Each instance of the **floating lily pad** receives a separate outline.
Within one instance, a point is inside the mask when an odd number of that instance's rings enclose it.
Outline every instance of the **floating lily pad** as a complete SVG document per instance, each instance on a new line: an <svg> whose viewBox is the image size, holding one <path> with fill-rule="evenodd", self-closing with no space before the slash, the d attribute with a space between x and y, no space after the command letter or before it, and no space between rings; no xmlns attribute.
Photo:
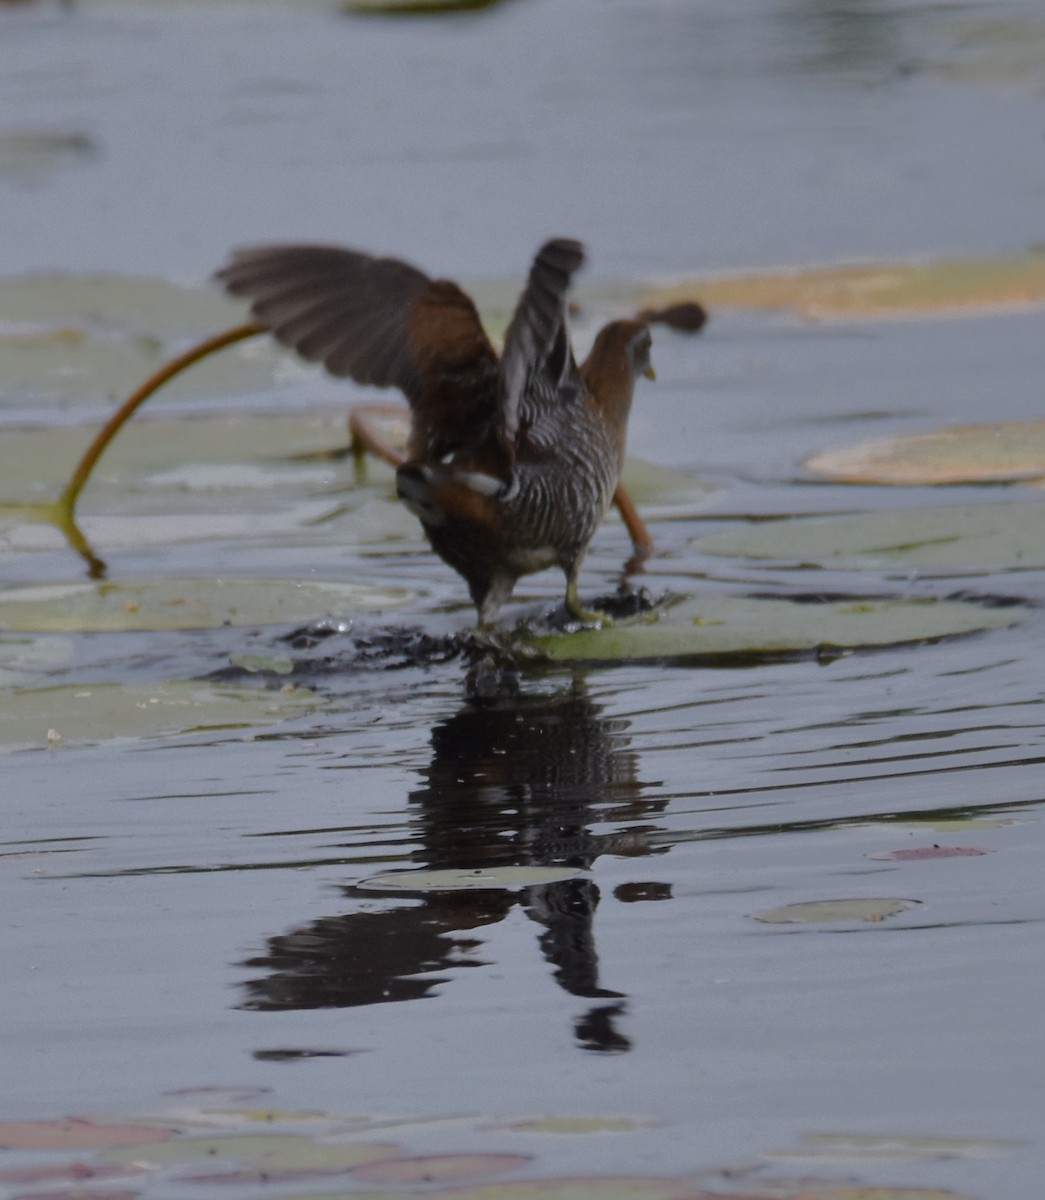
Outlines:
<svg viewBox="0 0 1045 1200"><path fill-rule="evenodd" d="M1037 501L894 510L834 517L801 517L758 523L697 539L693 545L702 553L848 569L883 566L941 570L947 573L1045 567L1045 505Z"/></svg>
<svg viewBox="0 0 1045 1200"><path fill-rule="evenodd" d="M461 1153L398 1158L369 1164L353 1169L353 1177L364 1182L392 1185L407 1185L415 1183L452 1182L505 1173L523 1168L532 1161L529 1156L515 1154L479 1153L466 1154Z"/></svg>
<svg viewBox="0 0 1045 1200"><path fill-rule="evenodd" d="M852 447L818 453L803 463L807 470L838 482L896 485L928 485L1039 480L1045 476L1045 420L955 426L921 433L873 440Z"/></svg>
<svg viewBox="0 0 1045 1200"><path fill-rule="evenodd" d="M304 622L332 612L343 614L386 610L406 604L412 597L406 589L369 587L364 584L311 582L305 583L275 579L161 579L140 581L66 583L28 586L0 591L0 629L37 632L114 632L178 630Z"/></svg>
<svg viewBox="0 0 1045 1200"><path fill-rule="evenodd" d="M649 1122L637 1118L564 1115L511 1122L499 1127L514 1132L568 1134L566 1135L631 1132L648 1126Z"/></svg>
<svg viewBox="0 0 1045 1200"><path fill-rule="evenodd" d="M438 1200L717 1200L709 1193L685 1180L661 1177L640 1177L589 1176L512 1181L441 1190ZM734 1200L746 1200L743 1196Z"/></svg>
<svg viewBox="0 0 1045 1200"><path fill-rule="evenodd" d="M210 286L187 287L163 280L107 275L36 275L0 279L0 401L63 402L122 398L186 344L244 322L245 309ZM170 384L163 394L199 396L251 391L275 384L289 372L304 371L265 336L212 356Z"/></svg>
<svg viewBox="0 0 1045 1200"><path fill-rule="evenodd" d="M992 258L811 267L691 278L668 285L649 288L642 293L641 306L661 307L697 294L709 309L789 310L809 319L919 318L968 312L1021 310L1045 305L1045 254L1029 253L1021 258Z"/></svg>
<svg viewBox="0 0 1045 1200"><path fill-rule="evenodd" d="M501 0L344 0L343 8L346 12L356 15L391 16L432 15L485 10L495 6Z"/></svg>
<svg viewBox="0 0 1045 1200"><path fill-rule="evenodd" d="M345 449L349 443L345 414L340 409L298 415L269 413L135 417L121 430L98 465L85 493L111 490L217 492L259 491L350 486L356 477L352 464L322 457ZM0 453L2 500L12 502L55 497L97 431L97 425L5 428ZM367 478L391 489L392 473L381 463L367 462Z"/></svg>
<svg viewBox="0 0 1045 1200"><path fill-rule="evenodd" d="M713 595L687 599L629 622L602 628L533 637L528 643L546 658L567 662L688 659L728 655L789 656L822 648L873 647L924 641L1010 625L1028 615L1022 608L986 608L959 601L909 600L858 600L826 603Z"/></svg>
<svg viewBox="0 0 1045 1200"><path fill-rule="evenodd" d="M442 869L388 872L361 880L356 886L365 890L388 892L429 892L513 889L547 884L584 877L586 872L565 867L521 866L504 866L485 869Z"/></svg>
<svg viewBox="0 0 1045 1200"><path fill-rule="evenodd" d="M0 1147L27 1150L82 1150L112 1147L134 1147L147 1143L162 1144L174 1136L173 1131L150 1126L127 1124L112 1124L76 1118L63 1120L16 1121L0 1122Z"/></svg>
<svg viewBox="0 0 1045 1200"><path fill-rule="evenodd" d="M57 746L122 737L143 737L248 727L274 723L297 713L315 711L323 702L306 688L289 688L273 691L256 688L218 686L199 681L165 681L152 686L89 684L17 690L0 694L0 745L8 747Z"/></svg>
<svg viewBox="0 0 1045 1200"><path fill-rule="evenodd" d="M914 900L889 898L858 898L803 902L788 905L754 914L755 919L767 923L827 923L861 921L876 923L907 910L922 902Z"/></svg>
<svg viewBox="0 0 1045 1200"><path fill-rule="evenodd" d="M934 845L927 847L905 848L892 851L875 852L868 855L870 859L885 861L918 861L943 858L978 856L988 853L988 851L967 847L943 846Z"/></svg>
<svg viewBox="0 0 1045 1200"><path fill-rule="evenodd" d="M802 1135L803 1149L775 1153L770 1157L827 1159L847 1161L927 1161L944 1159L988 1157L1016 1148L1020 1142L1001 1139L896 1135L829 1133L810 1133Z"/></svg>

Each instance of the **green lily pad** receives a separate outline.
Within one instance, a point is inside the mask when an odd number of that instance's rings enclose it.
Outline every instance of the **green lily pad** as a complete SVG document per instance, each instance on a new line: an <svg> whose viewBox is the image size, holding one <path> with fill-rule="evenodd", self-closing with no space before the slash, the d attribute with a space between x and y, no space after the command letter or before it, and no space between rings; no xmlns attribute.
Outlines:
<svg viewBox="0 0 1045 1200"><path fill-rule="evenodd" d="M701 553L848 569L861 569L878 566L937 569L941 571L1022 569L1045 566L1045 504L1037 501L893 510L833 517L800 517L754 524L697 539L694 545Z"/></svg>
<svg viewBox="0 0 1045 1200"><path fill-rule="evenodd" d="M245 307L225 298L215 287L187 287L163 280L107 275L44 275L0 279L0 401L61 402L122 398L187 343L244 322ZM275 384L289 372L304 370L264 336L213 356L171 383L164 394L200 396L250 391Z"/></svg>
<svg viewBox="0 0 1045 1200"><path fill-rule="evenodd" d="M908 435L871 440L851 447L817 453L802 464L808 471L840 482L897 485L928 485L1038 480L1045 476L1045 420L957 426Z"/></svg>
<svg viewBox="0 0 1045 1200"><path fill-rule="evenodd" d="M271 579L218 579L164 579L137 581L60 583L12 588L0 592L0 630L40 632L115 632L179 630L305 622L330 613L345 614L380 611L408 604L413 595L405 589L372 587L361 584Z"/></svg>
<svg viewBox="0 0 1045 1200"><path fill-rule="evenodd" d="M136 416L119 432L93 474L84 497L117 491L152 494L177 492L226 493L348 488L356 479L352 462L336 462L322 456L345 449L349 442L345 413L341 409L303 414L250 413L172 417ZM0 456L2 499L8 503L55 497L98 430L95 426L5 428ZM392 472L383 463L367 462L366 478L391 490Z"/></svg>
<svg viewBox="0 0 1045 1200"><path fill-rule="evenodd" d="M294 714L316 710L324 703L308 689L292 687L275 691L244 687L218 686L199 681L172 681L140 686L103 683L14 690L0 694L0 745L6 748L54 746L95 742L120 737L148 737L272 724Z"/></svg>
<svg viewBox="0 0 1045 1200"><path fill-rule="evenodd" d="M469 869L442 869L388 872L359 881L356 886L364 890L409 893L523 888L585 877L585 872L567 867L521 866L497 867Z"/></svg>
<svg viewBox="0 0 1045 1200"><path fill-rule="evenodd" d="M914 900L889 898L858 898L803 902L788 905L754 914L756 920L766 923L827 923L861 921L876 923L907 910L922 902Z"/></svg>
<svg viewBox="0 0 1045 1200"><path fill-rule="evenodd" d="M1029 613L1023 608L987 608L959 601L913 600L865 600L817 602L725 596L717 594L683 600L648 616L602 628L533 637L526 643L548 659L564 662L688 659L728 655L788 656L825 648L877 647L924 641L1012 625Z"/></svg>
<svg viewBox="0 0 1045 1200"><path fill-rule="evenodd" d="M56 168L88 159L96 153L96 147L87 135L79 132L35 130L31 131L10 130L0 134L0 174L11 174L36 178Z"/></svg>

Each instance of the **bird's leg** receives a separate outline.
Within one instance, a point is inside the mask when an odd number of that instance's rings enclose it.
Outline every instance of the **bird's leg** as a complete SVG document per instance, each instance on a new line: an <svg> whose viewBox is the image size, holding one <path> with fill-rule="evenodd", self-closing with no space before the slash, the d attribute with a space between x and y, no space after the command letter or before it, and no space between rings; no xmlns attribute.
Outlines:
<svg viewBox="0 0 1045 1200"><path fill-rule="evenodd" d="M578 586L575 572L568 577L565 601L567 610L574 619L585 624L595 624L603 626L613 625L611 618L604 613L594 610L587 609L581 604L578 593Z"/></svg>
<svg viewBox="0 0 1045 1200"><path fill-rule="evenodd" d="M392 415L407 420L406 410L398 406L378 404L357 405L350 410L348 421L352 442L352 450L359 458L368 451L397 469L407 460L403 449L393 443L387 436L382 426L384 421Z"/></svg>
<svg viewBox="0 0 1045 1200"><path fill-rule="evenodd" d="M626 565L625 569L628 574L641 570L643 563L654 553L654 543L630 496L622 485L618 484L613 497L613 502L616 506L627 529L632 542L633 552Z"/></svg>

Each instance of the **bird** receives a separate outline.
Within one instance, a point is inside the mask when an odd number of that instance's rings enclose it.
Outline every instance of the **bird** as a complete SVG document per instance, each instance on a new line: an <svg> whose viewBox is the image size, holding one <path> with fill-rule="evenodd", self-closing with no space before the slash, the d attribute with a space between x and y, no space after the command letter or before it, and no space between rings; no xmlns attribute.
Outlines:
<svg viewBox="0 0 1045 1200"><path fill-rule="evenodd" d="M583 607L578 596L578 578L584 555L618 488L634 387L639 376L655 377L650 361L651 341L648 325L633 319L616 319L599 330L588 357L578 365L570 342L565 298L573 277L585 260L585 247L574 239L552 238L538 249L498 355L484 330L474 302L455 282L431 277L408 262L334 245L278 244L239 248L215 277L231 295L250 300L252 318L307 362L321 363L331 375L366 385L399 389L409 404L411 419L405 454L396 472L397 494L420 520L431 547L466 582L482 628L493 625L520 577L556 565L566 577L566 611L578 622L602 621L605 615ZM640 554L651 543L623 488L618 502Z"/></svg>

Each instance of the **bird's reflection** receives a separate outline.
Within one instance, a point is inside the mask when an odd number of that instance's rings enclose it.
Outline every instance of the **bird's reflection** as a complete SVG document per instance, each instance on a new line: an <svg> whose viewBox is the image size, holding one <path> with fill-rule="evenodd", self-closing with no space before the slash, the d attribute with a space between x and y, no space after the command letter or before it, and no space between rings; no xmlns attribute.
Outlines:
<svg viewBox="0 0 1045 1200"><path fill-rule="evenodd" d="M488 869L507 865L589 867L601 853L647 855L644 824L663 804L645 799L624 719L607 716L578 680L567 689L551 696L501 698L479 704L470 702L431 731L432 759L410 801L414 807L415 863L431 869ZM470 933L500 921L517 905L540 927L539 945L556 983L570 994L593 1002L574 1024L577 1044L591 1050L621 1051L630 1045L614 1026L625 1009L624 996L602 984L592 924L600 889L589 877L531 886L518 893L497 889L462 892L432 892L408 899L385 899L349 886L344 894L360 907L352 913L324 919L270 939L266 953L246 963L267 973L248 982L244 1007L263 1010L350 1006L426 997L447 980L449 970L484 965L483 939ZM593 834L592 823L613 822L615 832Z"/></svg>

